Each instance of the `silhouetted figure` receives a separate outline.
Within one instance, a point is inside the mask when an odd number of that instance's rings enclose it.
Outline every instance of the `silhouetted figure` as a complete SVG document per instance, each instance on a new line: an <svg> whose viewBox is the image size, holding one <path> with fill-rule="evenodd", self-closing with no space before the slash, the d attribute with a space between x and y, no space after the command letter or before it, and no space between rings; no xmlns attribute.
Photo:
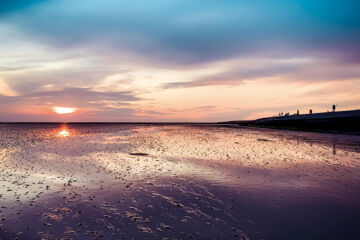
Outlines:
<svg viewBox="0 0 360 240"><path fill-rule="evenodd" d="M332 110L334 113L336 109L336 105L334 103L332 106Z"/></svg>
<svg viewBox="0 0 360 240"><path fill-rule="evenodd" d="M299 110L297 110L297 115L299 115Z"/></svg>
<svg viewBox="0 0 360 240"><path fill-rule="evenodd" d="M309 112L309 114L312 114L312 109L310 109Z"/></svg>

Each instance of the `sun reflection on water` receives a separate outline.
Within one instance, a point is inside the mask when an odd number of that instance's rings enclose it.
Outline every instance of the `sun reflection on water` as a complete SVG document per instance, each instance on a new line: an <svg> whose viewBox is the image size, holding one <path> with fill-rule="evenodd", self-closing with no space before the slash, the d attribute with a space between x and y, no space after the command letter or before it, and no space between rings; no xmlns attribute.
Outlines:
<svg viewBox="0 0 360 240"><path fill-rule="evenodd" d="M57 136L62 137L69 137L70 136L70 132L66 129L64 129L60 130L57 134Z"/></svg>

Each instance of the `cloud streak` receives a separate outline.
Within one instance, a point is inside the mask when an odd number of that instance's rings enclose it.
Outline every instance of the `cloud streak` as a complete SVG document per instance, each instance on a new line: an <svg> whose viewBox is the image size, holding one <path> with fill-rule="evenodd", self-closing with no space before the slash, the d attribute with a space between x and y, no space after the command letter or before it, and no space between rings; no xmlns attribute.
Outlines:
<svg viewBox="0 0 360 240"><path fill-rule="evenodd" d="M245 80L255 80L261 78L267 78L277 76L283 74L296 72L300 67L292 64L279 64L277 65L263 66L259 67L247 68L243 69L235 68L219 73L203 77L201 77L189 82L176 82L163 84L163 88L187 88L194 87L211 86L224 85L222 86L231 85L236 85L240 84Z"/></svg>
<svg viewBox="0 0 360 240"><path fill-rule="evenodd" d="M266 81L274 81L275 76L278 81L297 83L303 83L337 81L342 81L356 79L360 78L359 64L339 64L338 62L334 61L314 59L305 60L269 59L265 60L258 59L256 66L241 66L241 64L235 66L230 66L225 70L214 74L198 77L190 81L165 83L161 86L165 89L180 88L187 88L211 86L232 86L241 84L245 81L255 81L259 79Z"/></svg>

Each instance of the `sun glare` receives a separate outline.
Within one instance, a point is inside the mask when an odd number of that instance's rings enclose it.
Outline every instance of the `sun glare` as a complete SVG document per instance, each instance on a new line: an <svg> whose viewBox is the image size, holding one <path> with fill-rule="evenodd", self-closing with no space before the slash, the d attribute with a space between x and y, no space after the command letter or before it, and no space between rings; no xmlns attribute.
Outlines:
<svg viewBox="0 0 360 240"><path fill-rule="evenodd" d="M58 114L67 114L75 112L77 109L78 108L62 107L53 107L53 111Z"/></svg>
<svg viewBox="0 0 360 240"><path fill-rule="evenodd" d="M70 136L70 132L68 130L64 129L60 131L60 133L59 131L57 135L61 137L69 137Z"/></svg>

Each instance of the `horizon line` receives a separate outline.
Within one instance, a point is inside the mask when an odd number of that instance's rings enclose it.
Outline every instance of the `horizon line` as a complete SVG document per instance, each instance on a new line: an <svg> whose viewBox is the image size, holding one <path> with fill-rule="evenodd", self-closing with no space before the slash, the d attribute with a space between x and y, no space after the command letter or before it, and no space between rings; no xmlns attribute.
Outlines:
<svg viewBox="0 0 360 240"><path fill-rule="evenodd" d="M143 122L129 121L111 122L103 121L105 122L95 121L84 122L82 121L65 122L47 121L43 121L45 122L39 121L27 121L23 122L17 121L10 121L6 122L0 122L0 124L215 124L219 122L216 122L168 122L155 122L157 121L151 122Z"/></svg>

